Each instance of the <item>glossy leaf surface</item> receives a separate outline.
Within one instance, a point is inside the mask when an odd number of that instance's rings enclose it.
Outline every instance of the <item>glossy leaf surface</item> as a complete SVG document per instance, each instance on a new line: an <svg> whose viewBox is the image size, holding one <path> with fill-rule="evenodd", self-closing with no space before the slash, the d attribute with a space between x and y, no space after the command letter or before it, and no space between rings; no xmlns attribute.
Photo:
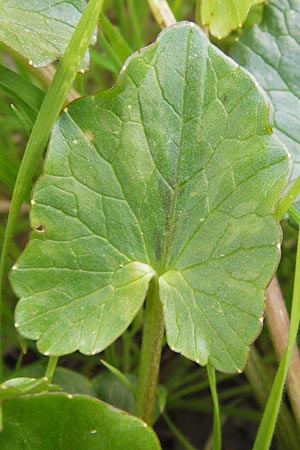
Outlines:
<svg viewBox="0 0 300 450"><path fill-rule="evenodd" d="M271 109L270 121L275 133L287 146L292 155L294 164L293 178L300 175L300 79L299 75L300 67L300 2L296 0L271 0L265 8L263 20L260 26L255 26L244 33L239 40L231 49L231 56L254 75L266 92L270 101Z"/></svg>
<svg viewBox="0 0 300 450"><path fill-rule="evenodd" d="M78 22L85 5L84 0L65 0L61 1L53 0L0 0L0 41L2 41L8 46L29 60L30 64L37 67L49 65L53 61L61 57ZM89 63L86 55L85 66Z"/></svg>
<svg viewBox="0 0 300 450"><path fill-rule="evenodd" d="M209 26L209 30L211 34L221 39L225 37L233 30L242 26L247 17L249 11L252 6L264 2L265 0L213 0L201 0L201 17L202 23Z"/></svg>
<svg viewBox="0 0 300 450"><path fill-rule="evenodd" d="M208 362L217 369L230 372L241 370L246 361L248 346L259 332L264 308L264 290L278 262L280 234L278 225L272 216L276 202L288 178L290 165L286 151L278 139L269 133L267 102L252 78L212 46L200 29L193 24L181 23L164 31L153 45L135 54L127 63L114 89L74 102L58 121L53 133L44 174L35 186L31 219L33 230L30 243L14 268L12 281L16 294L22 298L17 307L16 321L22 335L37 340L41 352L56 355L78 350L87 354L100 352L124 331L142 305L152 276L159 277L160 297L163 304L168 344L172 349L201 364Z"/></svg>
<svg viewBox="0 0 300 450"><path fill-rule="evenodd" d="M26 448L33 450L62 450L66 449L79 450L85 449L92 450L157 450L161 448L155 433L140 420L92 398L84 396L68 396L64 394L46 394L24 397L3 402L3 430L0 434L0 444L1 450L18 450Z"/></svg>

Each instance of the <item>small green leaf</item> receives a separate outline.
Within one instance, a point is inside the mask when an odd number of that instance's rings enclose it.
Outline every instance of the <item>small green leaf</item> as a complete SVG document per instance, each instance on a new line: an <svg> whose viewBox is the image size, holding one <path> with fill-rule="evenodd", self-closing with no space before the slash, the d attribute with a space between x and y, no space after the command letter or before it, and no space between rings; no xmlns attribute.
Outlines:
<svg viewBox="0 0 300 450"><path fill-rule="evenodd" d="M60 1L54 0L0 0L0 41L3 41L6 45L27 58L30 64L36 67L46 66L63 55L65 49L78 22L85 5L84 0L64 0ZM89 59L87 53L84 63L84 67L88 66Z"/></svg>
<svg viewBox="0 0 300 450"><path fill-rule="evenodd" d="M292 155L294 164L293 179L300 175L300 79L299 75L300 65L300 5L298 1L282 0L271 0L265 7L263 20L261 24L245 31L231 49L231 56L254 75L267 94L271 106L270 123L276 135L285 143Z"/></svg>
<svg viewBox="0 0 300 450"><path fill-rule="evenodd" d="M0 435L0 450L19 450L23 448L29 448L33 450L61 450L65 449L80 450L84 449L93 450L161 450L160 444L154 432L145 423L138 419L99 401L85 396L68 396L64 394L44 394L24 397L3 402L3 431Z"/></svg>
<svg viewBox="0 0 300 450"><path fill-rule="evenodd" d="M225 37L233 30L242 26L247 17L249 11L252 6L261 3L267 0L221 0L223 1L215 0L201 0L201 17L202 23L209 26L210 33L220 39Z"/></svg>
<svg viewBox="0 0 300 450"><path fill-rule="evenodd" d="M18 378L14 378L4 382L0 386L0 401L21 396L26 394L33 393L37 393L45 391L56 391L61 389L60 386L49 384L49 380L46 378L35 379L33 378L22 377Z"/></svg>
<svg viewBox="0 0 300 450"><path fill-rule="evenodd" d="M64 392L72 394L82 394L91 396L95 396L95 392L89 379L82 375L72 370L66 368L60 367L56 367L52 380L54 384L59 385ZM15 375L19 376L32 377L42 377L45 373L45 365L38 363L39 364L33 363L35 364L28 365L17 371Z"/></svg>
<svg viewBox="0 0 300 450"><path fill-rule="evenodd" d="M114 89L74 102L58 121L53 132L44 174L37 183L33 196L31 241L12 272L12 281L15 292L21 299L17 306L16 321L22 336L37 340L40 351L54 356L78 350L87 354L101 352L126 329L142 305L152 278L158 277L168 343L172 349L201 364L209 364L219 370L230 372L241 370L246 362L248 347L260 331L264 306L264 291L278 263L281 232L273 216L276 203L290 173L290 160L281 142L270 134L267 105L264 96L251 77L211 45L199 27L189 23L181 23L162 32L157 41L128 60Z"/></svg>

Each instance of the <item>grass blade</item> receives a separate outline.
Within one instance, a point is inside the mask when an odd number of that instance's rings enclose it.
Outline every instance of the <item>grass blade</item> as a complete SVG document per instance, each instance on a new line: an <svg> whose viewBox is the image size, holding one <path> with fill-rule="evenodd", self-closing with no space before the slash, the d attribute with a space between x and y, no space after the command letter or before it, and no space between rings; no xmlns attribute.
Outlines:
<svg viewBox="0 0 300 450"><path fill-rule="evenodd" d="M298 238L298 243L295 274L294 289L290 322L290 330L288 344L281 361L273 383L271 391L256 438L253 450L268 450L270 446L272 439L280 406L288 369L296 339L300 318L300 238L300 232Z"/></svg>
<svg viewBox="0 0 300 450"><path fill-rule="evenodd" d="M29 187L38 162L47 143L52 128L56 119L64 104L65 98L74 80L88 46L99 16L103 4L103 0L91 0L86 7L68 45L64 55L43 102L30 136L18 174L12 199L2 250L0 268L0 291L2 294L2 287L5 264L9 246L11 241L18 218L20 208L25 194ZM0 351L0 380L2 377L2 351ZM1 298L0 300L0 318L1 316Z"/></svg>

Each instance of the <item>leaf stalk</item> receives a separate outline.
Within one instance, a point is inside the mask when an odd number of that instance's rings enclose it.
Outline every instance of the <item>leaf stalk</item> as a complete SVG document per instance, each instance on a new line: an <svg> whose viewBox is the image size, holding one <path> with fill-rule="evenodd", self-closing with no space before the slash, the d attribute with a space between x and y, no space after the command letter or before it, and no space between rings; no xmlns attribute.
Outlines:
<svg viewBox="0 0 300 450"><path fill-rule="evenodd" d="M164 331L164 324L162 303L159 298L159 289L158 278L156 277L151 281L146 301L146 305L144 319L144 327L141 352L139 374L139 380L136 405L137 415L145 421L148 425L152 425L155 399L161 355L162 343Z"/></svg>
<svg viewBox="0 0 300 450"><path fill-rule="evenodd" d="M160 27L162 29L170 26L175 24L176 20L166 0L148 0L149 6L156 21Z"/></svg>

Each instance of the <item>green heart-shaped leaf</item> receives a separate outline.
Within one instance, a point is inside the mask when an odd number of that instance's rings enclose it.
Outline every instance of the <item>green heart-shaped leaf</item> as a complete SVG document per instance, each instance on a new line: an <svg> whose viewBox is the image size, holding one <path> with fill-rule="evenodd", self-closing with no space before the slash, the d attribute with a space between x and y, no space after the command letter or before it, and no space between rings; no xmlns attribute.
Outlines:
<svg viewBox="0 0 300 450"><path fill-rule="evenodd" d="M279 261L280 228L273 216L275 204L287 181L291 166L286 151L278 139L269 133L267 102L254 81L232 61L212 46L199 28L193 24L181 23L162 32L156 43L134 55L127 63L114 89L74 102L57 122L51 140L45 171L35 187L31 220L33 228L31 241L12 272L12 281L16 294L22 298L17 306L16 321L22 336L37 340L41 352L58 355L78 350L88 354L102 351L126 329L143 303L151 278L158 277L168 342L171 348L202 364L209 362L217 369L230 372L240 370L245 364L248 347L260 330L264 305L264 290Z"/></svg>
<svg viewBox="0 0 300 450"><path fill-rule="evenodd" d="M55 60L61 57L79 20L85 5L84 0L64 0L60 1L54 0L0 0L0 41L2 41L8 46L29 60L30 64L36 67L46 66ZM85 56L84 67L88 67L89 59L88 54Z"/></svg>
<svg viewBox="0 0 300 450"><path fill-rule="evenodd" d="M260 26L255 26L243 33L239 41L234 44L231 50L232 57L244 67L250 70L267 93L271 106L271 114L270 121L275 133L288 147L292 155L294 164L293 179L300 175L300 79L299 75L300 63L300 5L298 1L280 0L271 0L265 8L263 20Z"/></svg>
<svg viewBox="0 0 300 450"><path fill-rule="evenodd" d="M225 37L233 30L242 26L247 17L249 11L252 6L261 3L267 0L238 0L240 1L232 0L201 0L201 17L202 23L209 26L210 33L220 39Z"/></svg>
<svg viewBox="0 0 300 450"><path fill-rule="evenodd" d="M78 450L86 449L91 450L130 450L134 449L147 450L157 450L161 449L158 439L152 429L139 419L87 396L58 394L44 394L3 401L3 430L0 434L0 450L19 450L24 448L34 450L63 450L67 449Z"/></svg>

